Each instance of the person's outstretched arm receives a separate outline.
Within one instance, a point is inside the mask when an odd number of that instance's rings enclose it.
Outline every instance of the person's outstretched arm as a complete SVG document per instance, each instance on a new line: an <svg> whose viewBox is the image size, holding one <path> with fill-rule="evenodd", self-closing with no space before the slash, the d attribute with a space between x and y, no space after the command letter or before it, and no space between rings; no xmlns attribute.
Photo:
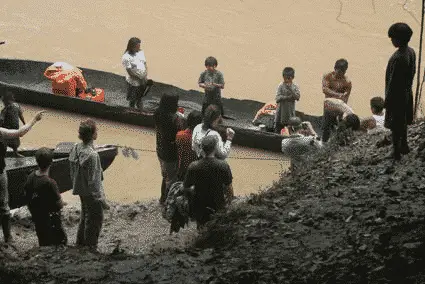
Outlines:
<svg viewBox="0 0 425 284"><path fill-rule="evenodd" d="M0 133L2 137L7 139L21 137L28 133L33 126L42 118L42 114L46 111L41 111L36 114L36 115L30 122L24 125L18 129L8 129L1 127L0 128Z"/></svg>

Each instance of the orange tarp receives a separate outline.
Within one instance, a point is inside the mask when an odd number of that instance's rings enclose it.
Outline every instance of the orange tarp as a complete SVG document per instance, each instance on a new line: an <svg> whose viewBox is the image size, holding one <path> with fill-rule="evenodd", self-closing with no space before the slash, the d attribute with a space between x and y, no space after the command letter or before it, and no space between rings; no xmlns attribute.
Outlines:
<svg viewBox="0 0 425 284"><path fill-rule="evenodd" d="M276 113L277 106L276 102L272 101L271 101L267 103L256 113L254 120L254 121L260 117L264 115L273 115L273 117Z"/></svg>
<svg viewBox="0 0 425 284"><path fill-rule="evenodd" d="M67 68L59 64L53 64L46 69L44 73L45 77L52 81L52 92L55 94L70 96L74 97L78 95L77 90L81 93L85 91L87 87L87 84L82 74L82 71L79 69L68 65Z"/></svg>
<svg viewBox="0 0 425 284"><path fill-rule="evenodd" d="M93 93L86 93L87 83L83 75L81 70L66 63L62 62L57 62L46 69L44 73L45 77L52 81L52 90L53 94L69 96L74 97L78 97L83 99L90 100L98 102L104 102L104 90L96 88Z"/></svg>

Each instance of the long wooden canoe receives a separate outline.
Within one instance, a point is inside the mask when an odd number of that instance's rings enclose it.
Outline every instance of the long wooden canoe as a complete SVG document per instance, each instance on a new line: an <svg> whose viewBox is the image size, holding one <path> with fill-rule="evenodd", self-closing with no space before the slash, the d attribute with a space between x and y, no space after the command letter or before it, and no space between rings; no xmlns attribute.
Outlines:
<svg viewBox="0 0 425 284"><path fill-rule="evenodd" d="M148 127L154 127L153 113L158 105L161 96L165 93L179 94L179 105L185 108L185 113L189 113L192 109L201 110L203 95L200 91L187 90L155 81L150 92L144 99L144 108L143 112L129 107L126 98L127 87L124 77L116 74L91 69L81 68L90 87L101 88L105 90L105 103L99 103L72 97L53 95L51 91L51 82L42 75L45 69L53 63L26 60L0 59L0 85L7 86L14 91L16 102L58 109L126 123ZM282 136L262 131L251 123L257 111L265 104L258 101L223 98L224 109L226 114L234 119L224 119L225 125L233 128L236 132L233 142L238 145L280 152ZM308 115L298 112L298 116L305 121L310 121L317 132L320 133L321 117Z"/></svg>
<svg viewBox="0 0 425 284"><path fill-rule="evenodd" d="M9 204L12 209L17 208L26 204L23 198L23 187L28 175L38 167L34 156L36 149L28 149L20 152L22 154L26 156L23 158L18 158L6 157L6 169L8 177L9 200ZM71 148L75 144L72 142L65 142L59 144L54 150L54 158L53 163L50 169L50 176L56 181L61 192L64 192L72 188L72 184L70 176L70 167L68 158ZM96 150L99 154L103 170L106 170L112 163L118 153L116 146L96 146Z"/></svg>

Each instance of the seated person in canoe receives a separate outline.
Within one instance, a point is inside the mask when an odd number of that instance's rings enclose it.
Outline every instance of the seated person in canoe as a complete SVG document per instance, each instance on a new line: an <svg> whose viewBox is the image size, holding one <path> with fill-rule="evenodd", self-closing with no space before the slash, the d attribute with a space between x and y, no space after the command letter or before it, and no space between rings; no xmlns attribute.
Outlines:
<svg viewBox="0 0 425 284"><path fill-rule="evenodd" d="M291 117L288 121L288 126L286 126L281 130L280 134L285 137L289 137L294 135L303 136L310 136L317 137L317 134L313 128L312 124L311 123L307 121L303 122L299 117L293 116L295 117Z"/></svg>

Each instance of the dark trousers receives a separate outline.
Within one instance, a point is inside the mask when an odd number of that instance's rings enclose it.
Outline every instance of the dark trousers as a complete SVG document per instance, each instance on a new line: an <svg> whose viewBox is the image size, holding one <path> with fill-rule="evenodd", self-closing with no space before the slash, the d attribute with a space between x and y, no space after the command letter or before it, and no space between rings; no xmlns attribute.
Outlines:
<svg viewBox="0 0 425 284"><path fill-rule="evenodd" d="M30 210L35 227L38 240L40 246L66 245L67 243L67 236L64 229L62 225L61 216L60 212L48 212L40 210L36 210L32 209L34 210Z"/></svg>
<svg viewBox="0 0 425 284"><path fill-rule="evenodd" d="M81 204L81 211L79 227L78 227L76 244L80 246L87 246L93 248L97 248L98 240L102 226L104 216L102 202L96 199L91 196L80 196Z"/></svg>
<svg viewBox="0 0 425 284"><path fill-rule="evenodd" d="M221 99L222 98L219 98L215 100L205 100L202 105L202 115L204 115L205 111L205 110L208 106L212 104L217 106L218 107L220 111L222 116L224 116L224 110L223 105Z"/></svg>
<svg viewBox="0 0 425 284"><path fill-rule="evenodd" d="M144 92L146 88L146 84L142 84L141 86L134 86L128 83L127 84L128 89L127 94L127 99L129 102L129 106L132 107L133 107L137 106L139 109L143 109L143 104L142 97Z"/></svg>
<svg viewBox="0 0 425 284"><path fill-rule="evenodd" d="M324 112L323 121L323 125L322 129L323 133L322 136L322 140L323 142L327 142L329 139L332 131L334 127L338 124L337 120L337 116L334 114L325 110Z"/></svg>
<svg viewBox="0 0 425 284"><path fill-rule="evenodd" d="M393 153L395 157L400 157L400 154L405 153L409 150L407 140L407 124L403 124L405 125L396 125L396 126L392 128L392 135L393 149Z"/></svg>

